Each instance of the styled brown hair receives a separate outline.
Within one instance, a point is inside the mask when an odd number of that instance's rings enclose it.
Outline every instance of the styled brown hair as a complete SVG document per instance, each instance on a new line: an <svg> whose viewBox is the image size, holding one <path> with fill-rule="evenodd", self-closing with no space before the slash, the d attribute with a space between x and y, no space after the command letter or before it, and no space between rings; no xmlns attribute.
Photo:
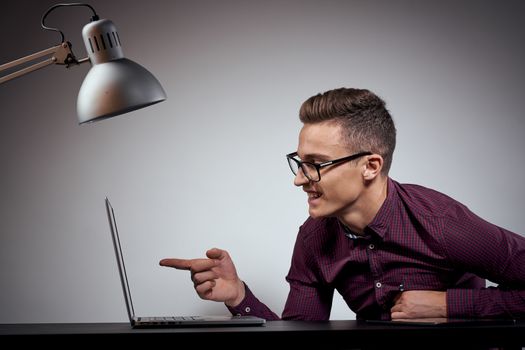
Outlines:
<svg viewBox="0 0 525 350"><path fill-rule="evenodd" d="M339 88L315 95L307 99L302 105L299 112L300 120L304 123L314 123L331 120L342 126L346 143L354 152L369 151L381 155L384 161L382 173L387 176L391 165L396 141L396 129L392 118L385 106L385 102L371 91L365 89L345 88Z"/></svg>

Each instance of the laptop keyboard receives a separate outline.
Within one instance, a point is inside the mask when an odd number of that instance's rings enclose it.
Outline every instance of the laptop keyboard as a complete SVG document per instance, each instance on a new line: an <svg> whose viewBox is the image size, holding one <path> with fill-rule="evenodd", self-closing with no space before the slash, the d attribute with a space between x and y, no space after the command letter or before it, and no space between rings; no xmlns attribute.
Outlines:
<svg viewBox="0 0 525 350"><path fill-rule="evenodd" d="M140 317L137 319L141 322L173 322L191 320L195 320L199 318L198 316L171 316L169 317Z"/></svg>

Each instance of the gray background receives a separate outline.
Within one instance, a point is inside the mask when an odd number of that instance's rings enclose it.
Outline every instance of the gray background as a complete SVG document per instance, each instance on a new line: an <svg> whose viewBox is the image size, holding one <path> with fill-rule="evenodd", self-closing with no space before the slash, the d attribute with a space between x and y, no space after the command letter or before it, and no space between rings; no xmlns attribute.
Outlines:
<svg viewBox="0 0 525 350"><path fill-rule="evenodd" d="M452 196L489 221L521 234L525 232L523 212L525 198L523 121L525 5L522 1L90 1L102 18L112 19L118 28L125 55L146 67L159 78L169 96L166 102L92 125L76 125L76 95L89 64L68 69L52 66L0 86L0 282L0 322L64 322L125 321L126 316L104 208L104 197L108 194L116 210L137 314L226 314L223 304L201 301L194 292L187 272L159 268L157 262L162 257L201 257L209 247L228 248L243 279L279 315L289 290L285 279L298 227L307 217L306 195L294 186L284 155L296 149L300 123L297 116L300 103L313 94L340 86L370 88L385 99L396 123L399 135L391 176L398 181L426 185ZM40 17L54 1L3 1L0 16L0 64L59 43L57 34L40 30ZM48 17L48 24L62 28L78 57L86 56L80 34L91 13L85 8L60 8ZM344 319L356 317L336 296L332 319Z"/></svg>

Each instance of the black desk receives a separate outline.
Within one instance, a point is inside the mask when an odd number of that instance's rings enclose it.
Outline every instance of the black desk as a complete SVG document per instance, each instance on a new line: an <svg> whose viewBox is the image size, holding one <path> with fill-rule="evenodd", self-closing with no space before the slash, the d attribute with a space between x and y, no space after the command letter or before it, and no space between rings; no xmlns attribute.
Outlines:
<svg viewBox="0 0 525 350"><path fill-rule="evenodd" d="M81 340L83 345L98 345L102 342L117 341L119 345L148 345L164 343L177 347L183 344L194 344L198 347L237 348L281 348L288 343L291 349L317 348L322 349L393 349L397 348L432 349L451 349L458 341L467 342L471 347L456 346L461 349L496 347L508 349L520 349L525 346L525 321L520 321L514 325L501 325L441 327L368 324L361 321L350 320L346 321L312 322L296 321L272 321L261 327L186 328L170 329L131 329L128 323L52 324L0 324L0 341L4 343L10 340L14 341L17 347L36 343L41 347L78 344Z"/></svg>

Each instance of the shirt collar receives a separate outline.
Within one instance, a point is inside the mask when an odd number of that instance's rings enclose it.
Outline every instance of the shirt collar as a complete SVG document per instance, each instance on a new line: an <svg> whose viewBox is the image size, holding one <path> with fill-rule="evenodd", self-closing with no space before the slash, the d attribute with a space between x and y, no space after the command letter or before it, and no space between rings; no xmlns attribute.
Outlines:
<svg viewBox="0 0 525 350"><path fill-rule="evenodd" d="M363 236L359 235L358 235L351 230L345 225L341 222L339 220L339 223L343 230L344 235L348 238L352 240L356 240L359 239L364 238Z"/></svg>

